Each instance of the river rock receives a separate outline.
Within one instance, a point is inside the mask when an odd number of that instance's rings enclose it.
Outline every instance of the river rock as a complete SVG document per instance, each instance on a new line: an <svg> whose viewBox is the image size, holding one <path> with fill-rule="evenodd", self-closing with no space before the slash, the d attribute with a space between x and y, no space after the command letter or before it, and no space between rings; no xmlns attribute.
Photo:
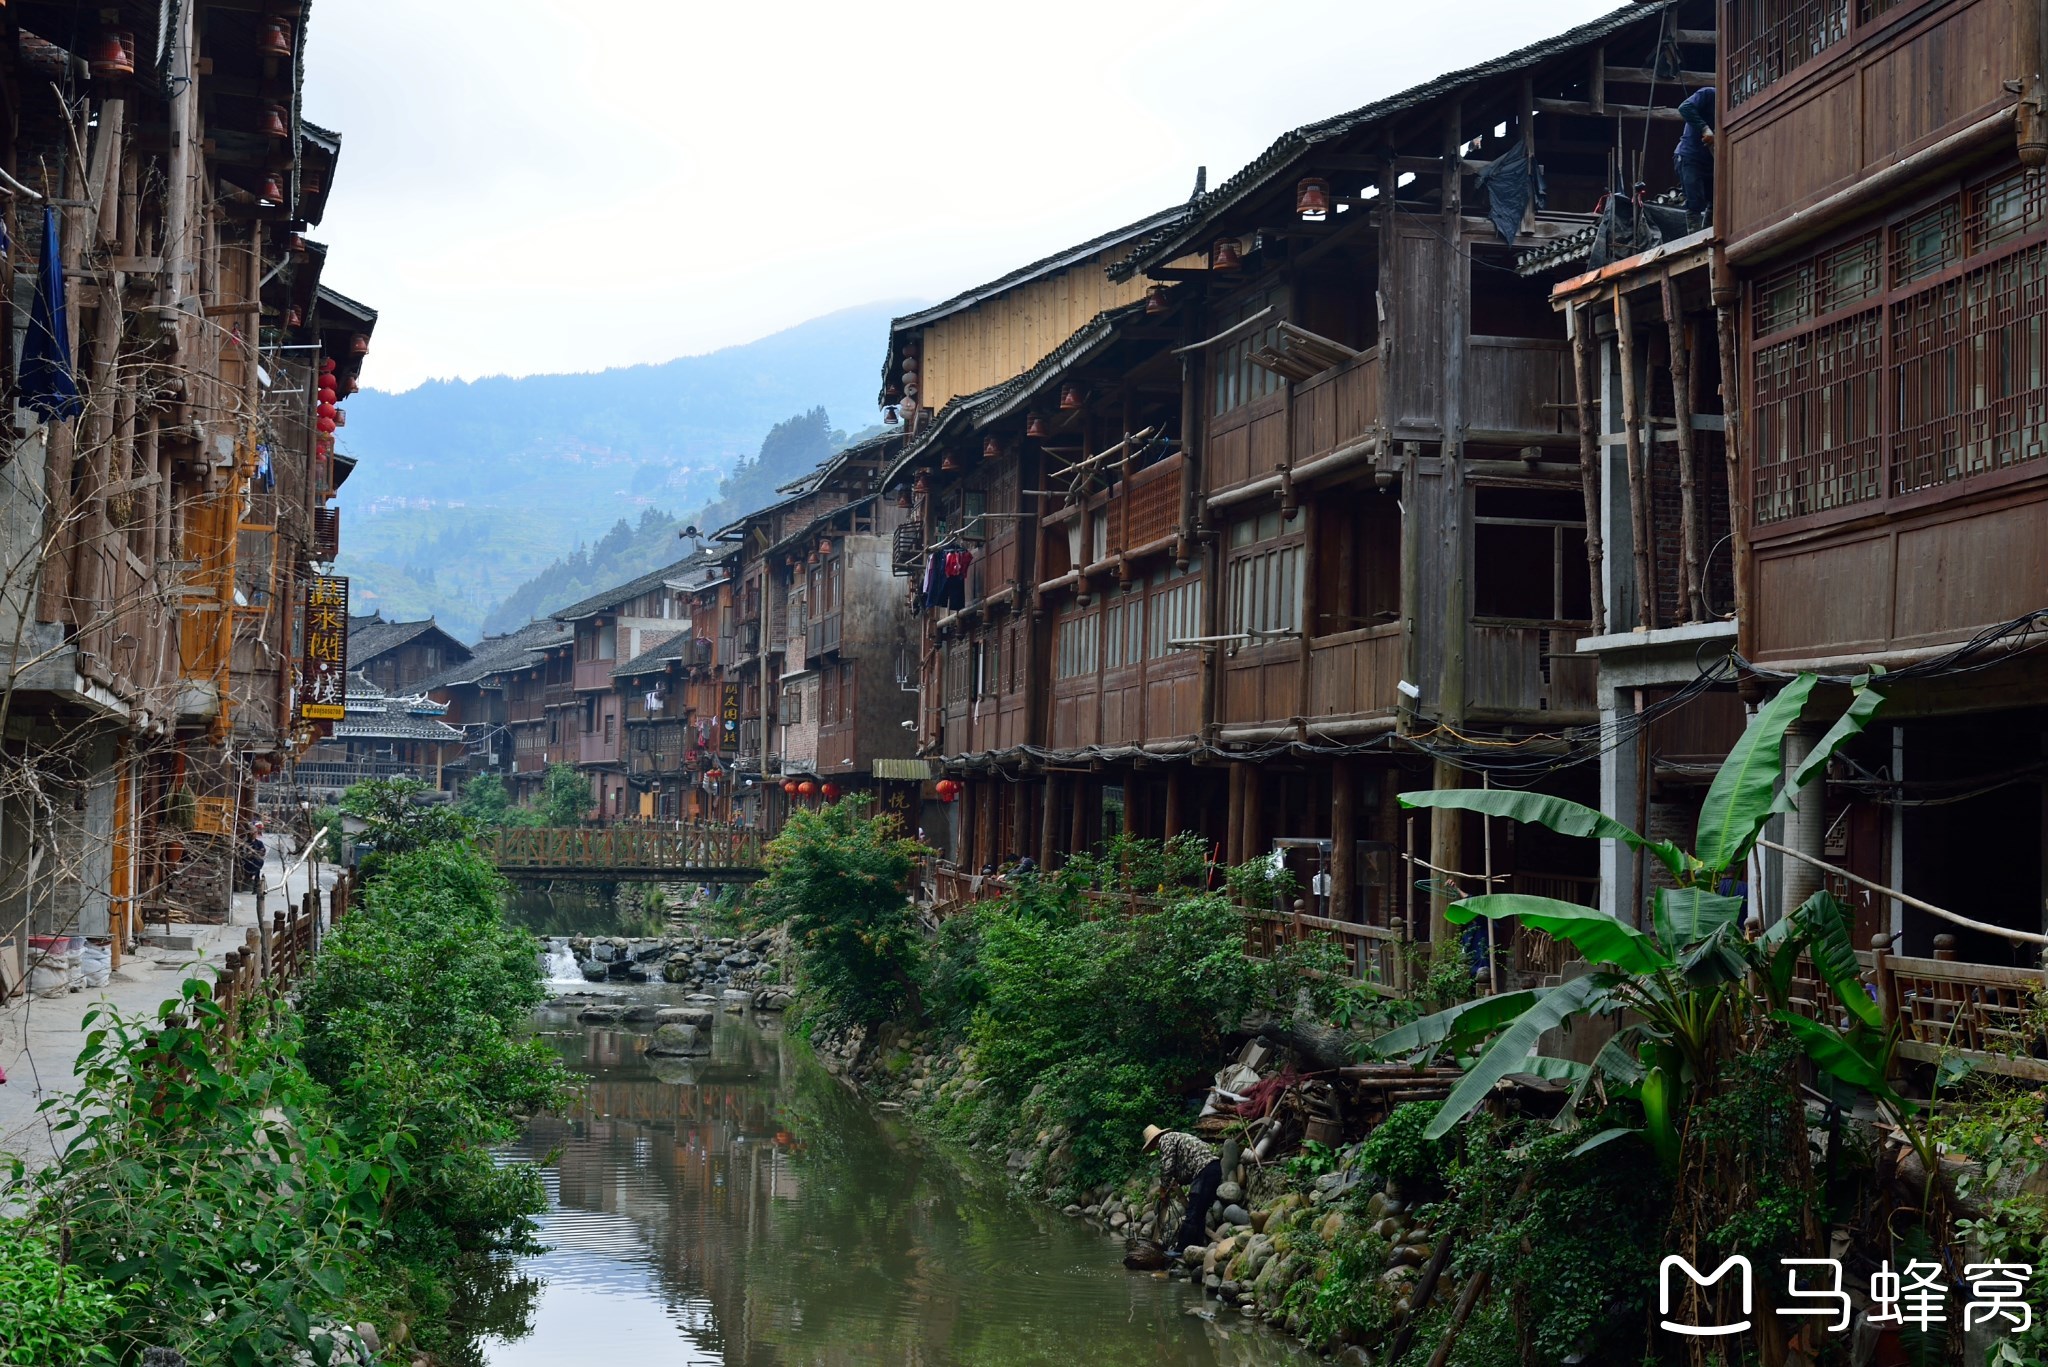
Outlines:
<svg viewBox="0 0 2048 1367"><path fill-rule="evenodd" d="M658 1021L662 1009L650 1004L638 1004L626 1009L622 1017L625 1022L639 1024Z"/></svg>
<svg viewBox="0 0 2048 1367"><path fill-rule="evenodd" d="M1222 1216L1223 1220L1234 1226L1243 1227L1248 1227L1250 1223L1249 1213L1240 1205L1230 1204L1225 1207Z"/></svg>
<svg viewBox="0 0 2048 1367"><path fill-rule="evenodd" d="M616 947L607 941L597 941L590 946L590 957L601 963L608 964L614 961L617 955Z"/></svg>
<svg viewBox="0 0 2048 1367"><path fill-rule="evenodd" d="M661 973L663 980L670 983L679 984L694 981L695 973L690 961L684 958L671 958L662 965Z"/></svg>
<svg viewBox="0 0 2048 1367"><path fill-rule="evenodd" d="M772 986L762 989L755 994L753 1000L756 1010L770 1012L778 1012L786 1009L793 999L794 995L793 989L783 986Z"/></svg>
<svg viewBox="0 0 2048 1367"><path fill-rule="evenodd" d="M586 981L601 982L606 980L607 972L607 965L595 959L579 960L579 968Z"/></svg>
<svg viewBox="0 0 2048 1367"><path fill-rule="evenodd" d="M668 954L668 946L658 943L651 946L644 947L634 952L633 956L636 961L642 963L647 963L662 959Z"/></svg>
<svg viewBox="0 0 2048 1367"><path fill-rule="evenodd" d="M647 1065L650 1073L660 1083L675 1086L695 1086L698 1082L698 1057L664 1056L650 1052L647 1056Z"/></svg>
<svg viewBox="0 0 2048 1367"><path fill-rule="evenodd" d="M659 1008L652 1018L659 1024L686 1024L709 1030L716 1020L716 1013L704 1007L682 1006Z"/></svg>
<svg viewBox="0 0 2048 1367"><path fill-rule="evenodd" d="M620 1021L622 1013L620 1008L613 1006L602 1006L594 1005L585 1008L578 1013L577 1019L583 1023L596 1024L615 1024Z"/></svg>
<svg viewBox="0 0 2048 1367"><path fill-rule="evenodd" d="M647 1049L647 1053L674 1056L698 1054L708 1052L708 1046L697 1026L686 1024L661 1024L656 1027L653 1039Z"/></svg>
<svg viewBox="0 0 2048 1367"><path fill-rule="evenodd" d="M1216 1199L1226 1205L1241 1203L1244 1196L1243 1187L1235 1181L1224 1181L1219 1186L1216 1193Z"/></svg>
<svg viewBox="0 0 2048 1367"><path fill-rule="evenodd" d="M727 989L720 995L724 1010L730 1013L741 1013L752 1002L753 993L738 989Z"/></svg>

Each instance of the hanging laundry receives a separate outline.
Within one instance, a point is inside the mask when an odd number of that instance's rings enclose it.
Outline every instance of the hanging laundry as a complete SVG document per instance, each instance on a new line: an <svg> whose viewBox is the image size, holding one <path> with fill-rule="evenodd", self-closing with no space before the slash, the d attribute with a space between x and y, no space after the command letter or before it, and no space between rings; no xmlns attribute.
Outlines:
<svg viewBox="0 0 2048 1367"><path fill-rule="evenodd" d="M43 239L36 291L18 374L21 404L51 421L78 416L84 409L73 371L56 211L46 206L44 213Z"/></svg>
<svg viewBox="0 0 2048 1367"><path fill-rule="evenodd" d="M947 551L944 555L940 605L956 611L964 607L966 599L966 575L974 560L971 552L962 548Z"/></svg>

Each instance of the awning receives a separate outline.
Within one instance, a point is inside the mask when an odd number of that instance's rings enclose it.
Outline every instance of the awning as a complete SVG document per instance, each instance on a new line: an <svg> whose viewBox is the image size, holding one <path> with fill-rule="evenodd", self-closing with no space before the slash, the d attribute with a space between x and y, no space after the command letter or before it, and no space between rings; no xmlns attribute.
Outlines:
<svg viewBox="0 0 2048 1367"><path fill-rule="evenodd" d="M934 768L928 760L911 758L876 758L872 764L872 773L875 778L885 780L924 782L934 776Z"/></svg>

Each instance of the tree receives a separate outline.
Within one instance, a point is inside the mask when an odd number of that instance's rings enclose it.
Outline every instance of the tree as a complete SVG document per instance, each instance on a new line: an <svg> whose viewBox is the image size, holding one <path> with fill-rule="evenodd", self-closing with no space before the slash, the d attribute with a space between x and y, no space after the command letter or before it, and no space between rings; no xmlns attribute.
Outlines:
<svg viewBox="0 0 2048 1367"><path fill-rule="evenodd" d="M464 841L476 830L473 821L449 805L420 800L432 790L425 783L403 778L362 781L346 789L339 804L343 813L365 823L365 830L357 836L358 866L366 876L378 871L390 860L438 843Z"/></svg>
<svg viewBox="0 0 2048 1367"><path fill-rule="evenodd" d="M510 808L510 798L502 778L493 772L473 775L464 786L460 806L462 814L482 826L496 826L506 824Z"/></svg>
<svg viewBox="0 0 2048 1367"><path fill-rule="evenodd" d="M553 827L577 826L583 823L589 815L594 799L589 780L570 765L550 764L545 776L539 809L542 825Z"/></svg>

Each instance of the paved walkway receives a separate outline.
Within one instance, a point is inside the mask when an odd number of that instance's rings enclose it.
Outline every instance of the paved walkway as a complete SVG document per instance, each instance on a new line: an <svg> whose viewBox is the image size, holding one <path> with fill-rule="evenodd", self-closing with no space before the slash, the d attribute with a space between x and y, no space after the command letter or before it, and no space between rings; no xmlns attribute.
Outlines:
<svg viewBox="0 0 2048 1367"><path fill-rule="evenodd" d="M228 952L244 945L247 930L256 924L256 896L252 891L235 893L229 925L179 925L172 932L193 937L190 951L147 947L125 956L106 986L40 998L23 995L0 1005L0 1068L7 1080L0 1088L0 1153L18 1154L34 1169L53 1159L52 1136L35 1110L44 1099L67 1092L75 1083L74 1062L84 1040L83 1017L95 1006L106 1005L128 1014L154 1014L160 1002L178 998L182 981L195 974L210 983L214 974L198 970L219 967ZM265 915L288 904L277 893L284 873L297 857L282 852L277 837L265 837L271 853L265 867ZM287 893L292 900L304 895L308 871L302 866L291 871ZM320 887L332 888L338 870L323 862L320 866Z"/></svg>

